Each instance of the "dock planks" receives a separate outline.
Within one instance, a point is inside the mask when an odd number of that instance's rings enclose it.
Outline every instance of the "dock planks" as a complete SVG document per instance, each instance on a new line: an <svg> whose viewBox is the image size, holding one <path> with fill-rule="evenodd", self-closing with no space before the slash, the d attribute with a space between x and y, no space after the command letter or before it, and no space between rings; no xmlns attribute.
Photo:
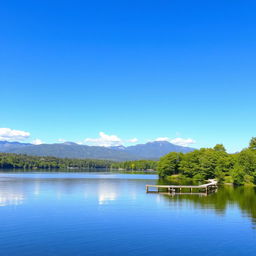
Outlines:
<svg viewBox="0 0 256 256"><path fill-rule="evenodd" d="M217 181L213 180L209 180L209 183L200 185L146 185L146 192L149 193L159 193L160 191L160 189L167 189L168 193L174 193L178 192L181 193L183 189L184 190L189 190L191 194L195 189L204 191L207 193L211 192L216 191L217 187ZM157 190L158 191L153 191L149 189L151 188L156 188ZM187 192L186 194L188 194Z"/></svg>

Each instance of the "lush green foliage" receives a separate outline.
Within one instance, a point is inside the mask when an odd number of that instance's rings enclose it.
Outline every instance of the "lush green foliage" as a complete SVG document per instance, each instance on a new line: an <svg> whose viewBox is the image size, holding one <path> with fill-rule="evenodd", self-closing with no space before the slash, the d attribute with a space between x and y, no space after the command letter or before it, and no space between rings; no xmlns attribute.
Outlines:
<svg viewBox="0 0 256 256"><path fill-rule="evenodd" d="M111 168L115 169L130 170L142 171L149 170L156 170L157 168L157 161L147 160L136 160L138 161L134 161L116 162L111 164Z"/></svg>
<svg viewBox="0 0 256 256"><path fill-rule="evenodd" d="M161 177L169 176L175 174L179 174L189 178L201 180L216 178L221 182L228 181L238 185L245 184L256 184L256 138L253 137L248 148L243 150L239 153L233 154L228 154L222 144L217 144L213 149L209 148L205 148L184 154L178 153L170 153L160 159L158 166L158 172Z"/></svg>
<svg viewBox="0 0 256 256"><path fill-rule="evenodd" d="M224 146L222 145L224 144L216 144L214 148L212 148L216 151L226 152L226 150Z"/></svg>
<svg viewBox="0 0 256 256"><path fill-rule="evenodd" d="M256 150L256 137L253 137L250 142L249 147L249 149Z"/></svg>
<svg viewBox="0 0 256 256"><path fill-rule="evenodd" d="M181 153L172 152L161 158L158 164L158 166L159 176L163 177L167 175L179 174L179 164L184 155Z"/></svg>
<svg viewBox="0 0 256 256"><path fill-rule="evenodd" d="M40 168L44 169L59 168L110 168L112 162L105 160L83 159L55 158L57 157L45 157L31 156L19 154L4 153L0 153L0 168L7 169L17 168L32 169Z"/></svg>
<svg viewBox="0 0 256 256"><path fill-rule="evenodd" d="M30 169L46 169L69 168L79 168L83 169L92 168L107 168L129 170L138 170L142 171L147 170L156 170L157 166L157 161L145 160L132 161L120 162L114 162L106 160L84 159L74 159L66 158L46 157L32 156L21 154L4 153L0 153L0 168L5 169L19 168Z"/></svg>

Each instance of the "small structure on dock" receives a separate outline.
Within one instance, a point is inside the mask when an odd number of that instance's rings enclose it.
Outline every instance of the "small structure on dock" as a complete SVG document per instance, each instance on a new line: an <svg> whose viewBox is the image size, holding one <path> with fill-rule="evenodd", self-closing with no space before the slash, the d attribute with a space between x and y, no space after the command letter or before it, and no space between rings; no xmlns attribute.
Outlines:
<svg viewBox="0 0 256 256"><path fill-rule="evenodd" d="M212 192L216 192L217 190L217 181L213 180L209 180L209 183L201 185L146 185L146 192L149 193L159 193L164 190L171 194L194 194L195 190L198 192L203 192L207 194ZM150 190L150 188L156 188L156 190Z"/></svg>

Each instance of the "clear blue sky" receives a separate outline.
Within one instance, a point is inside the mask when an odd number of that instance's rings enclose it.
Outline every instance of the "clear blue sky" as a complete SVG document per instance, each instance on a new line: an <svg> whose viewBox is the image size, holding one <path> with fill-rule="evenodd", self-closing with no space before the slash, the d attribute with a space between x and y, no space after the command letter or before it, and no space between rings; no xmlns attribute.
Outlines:
<svg viewBox="0 0 256 256"><path fill-rule="evenodd" d="M110 135L116 135L124 140L136 137L140 143L160 137L179 138L190 138L196 141L193 147L210 147L217 143L223 143L231 153L247 146L249 139L256 134L256 1L160 1L125 1L63 1L31 1L0 1L0 127L29 132L31 136L24 141L31 141L37 138L45 142L54 143L60 138L71 141L82 141L86 138L97 138L100 131Z"/></svg>

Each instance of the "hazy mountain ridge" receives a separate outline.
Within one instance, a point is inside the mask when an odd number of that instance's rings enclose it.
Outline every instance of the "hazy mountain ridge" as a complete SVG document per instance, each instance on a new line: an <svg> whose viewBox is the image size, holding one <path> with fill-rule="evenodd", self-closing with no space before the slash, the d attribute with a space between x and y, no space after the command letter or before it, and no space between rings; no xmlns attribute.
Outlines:
<svg viewBox="0 0 256 256"><path fill-rule="evenodd" d="M170 152L180 152L185 153L190 152L194 150L193 148L179 146L171 143L167 141L156 141L154 142L149 142L145 144L139 144L134 146L130 146L125 149L126 152L131 153L138 156L143 159L158 159L164 155L168 154Z"/></svg>
<svg viewBox="0 0 256 256"><path fill-rule="evenodd" d="M10 150L22 148L23 148L34 144L27 143L13 142L4 141L0 141L0 152L4 152L8 153Z"/></svg>
<svg viewBox="0 0 256 256"><path fill-rule="evenodd" d="M0 152L11 153L25 154L29 155L42 156L52 156L64 158L73 158L102 159L118 161L136 160L143 159L158 159L162 156L170 152L181 152L185 153L195 150L192 148L179 146L165 141L153 142L149 142L145 144L140 144L132 146L124 147L125 146L108 147L81 145L74 143L67 143L45 144L35 145L27 143L0 141Z"/></svg>

